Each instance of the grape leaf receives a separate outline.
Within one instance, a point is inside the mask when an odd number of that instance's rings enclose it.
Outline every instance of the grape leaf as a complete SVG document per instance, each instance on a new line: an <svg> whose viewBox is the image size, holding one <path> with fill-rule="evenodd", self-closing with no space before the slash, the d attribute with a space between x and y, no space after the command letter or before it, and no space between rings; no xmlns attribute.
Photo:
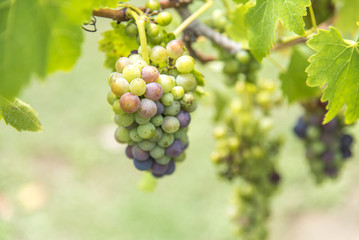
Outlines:
<svg viewBox="0 0 359 240"><path fill-rule="evenodd" d="M6 124L10 125L16 129L21 132L22 130L29 131L37 132L44 131L37 117L37 113L31 106L24 102L19 99L15 99L10 101L4 98L0 98L0 106L2 113L4 119Z"/></svg>
<svg viewBox="0 0 359 240"><path fill-rule="evenodd" d="M93 0L86 1L76 0L19 0L15 1L5 0L0 3L0 96L10 98L18 94L22 87L28 83L31 77L35 75L41 78L45 77L47 73L51 73L58 70L70 70L80 55L80 49L83 39L83 32L81 25L84 21L89 19L92 13L92 9L101 6L116 6L118 0L103 0L99 1Z"/></svg>
<svg viewBox="0 0 359 240"><path fill-rule="evenodd" d="M336 26L339 30L347 32L355 31L357 29L356 22L357 21L359 21L359 16L358 12L359 6L359 1L357 0L344 0L344 4L338 13L337 22L336 21Z"/></svg>
<svg viewBox="0 0 359 240"><path fill-rule="evenodd" d="M112 22L113 29L106 31L102 33L103 37L99 42L99 50L103 51L106 55L105 66L113 70L115 69L115 64L118 58L123 56L127 57L131 52L131 50L137 50L139 46L136 41L136 37L130 37L125 34L125 24L117 24L116 22Z"/></svg>
<svg viewBox="0 0 359 240"><path fill-rule="evenodd" d="M284 27L297 34L303 36L305 35L304 24L302 17L306 15L306 7L310 5L310 0L257 0L255 7L251 8L245 16L245 20L248 27L248 37L250 49L252 53L259 62L267 55L268 55L275 42L275 33L279 20L283 23Z"/></svg>
<svg viewBox="0 0 359 240"><path fill-rule="evenodd" d="M193 70L191 73L193 74L196 80L198 85L200 86L204 86L205 85L205 81L204 76L203 74L196 70Z"/></svg>
<svg viewBox="0 0 359 240"><path fill-rule="evenodd" d="M343 106L346 105L347 109L345 115L345 119L347 123L352 123L359 118L359 83L358 79L359 75L359 42L344 40L336 28L330 27L329 31L321 30L308 41L307 45L318 53L309 58L310 66L305 70L308 74L308 81L309 86L316 86L325 87L322 99L323 102L328 101L328 110L323 123L327 123L335 117Z"/></svg>
<svg viewBox="0 0 359 240"><path fill-rule="evenodd" d="M318 96L319 90L318 88L313 88L306 85L307 75L305 70L309 65L308 58L313 52L306 48L294 48L291 56L290 63L286 72L282 72L279 77L281 81L281 85L282 91L284 96L288 99L289 103L296 101Z"/></svg>

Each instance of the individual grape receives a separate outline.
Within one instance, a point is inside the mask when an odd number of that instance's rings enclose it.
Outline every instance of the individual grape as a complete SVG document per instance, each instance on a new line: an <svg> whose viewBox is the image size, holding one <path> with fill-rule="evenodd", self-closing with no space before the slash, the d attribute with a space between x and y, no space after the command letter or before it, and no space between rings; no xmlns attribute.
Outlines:
<svg viewBox="0 0 359 240"><path fill-rule="evenodd" d="M162 137L158 143L157 143L160 147L164 148L168 147L172 144L174 140L174 136L173 134L163 133Z"/></svg>
<svg viewBox="0 0 359 240"><path fill-rule="evenodd" d="M161 12L157 15L156 20L157 24L161 26L166 26L170 24L172 20L172 15L170 13L166 12Z"/></svg>
<svg viewBox="0 0 359 240"><path fill-rule="evenodd" d="M188 126L191 121L191 117L189 113L187 111L183 110L181 110L176 117L178 120L180 124L180 128L184 128Z"/></svg>
<svg viewBox="0 0 359 240"><path fill-rule="evenodd" d="M175 172L176 166L174 161L172 159L168 164L168 168L165 173L167 175L171 175Z"/></svg>
<svg viewBox="0 0 359 240"><path fill-rule="evenodd" d="M241 50L237 52L235 57L236 57L237 60L242 64L248 64L250 60L250 58L251 58L249 53L245 50Z"/></svg>
<svg viewBox="0 0 359 240"><path fill-rule="evenodd" d="M165 93L169 93L176 85L176 83L174 77L166 75L161 74L159 78L155 81L162 86L163 91L164 95Z"/></svg>
<svg viewBox="0 0 359 240"><path fill-rule="evenodd" d="M112 83L113 82L118 78L122 77L123 76L122 74L117 72L113 72L113 74L112 72L108 78L108 83L110 87Z"/></svg>
<svg viewBox="0 0 359 240"><path fill-rule="evenodd" d="M165 31L160 31L157 35L153 37L149 37L149 39L148 39L151 44L153 45L157 45L161 44L164 39L164 38L166 34L166 33L163 32Z"/></svg>
<svg viewBox="0 0 359 240"><path fill-rule="evenodd" d="M147 118L143 117L138 113L140 112L136 112L134 116L135 120L138 124L144 124L150 122L151 118Z"/></svg>
<svg viewBox="0 0 359 240"><path fill-rule="evenodd" d="M137 128L134 128L130 130L130 139L134 142L138 142L136 143L143 141L143 138L140 137L137 131Z"/></svg>
<svg viewBox="0 0 359 240"><path fill-rule="evenodd" d="M136 112L139 108L140 104L140 100L138 96L132 93L126 93L122 95L120 99L120 104L123 111L127 113L132 113Z"/></svg>
<svg viewBox="0 0 359 240"><path fill-rule="evenodd" d="M179 57L176 61L175 65L177 70L181 73L191 73L189 72L193 71L195 63L194 59L190 56L186 55L182 55L184 56Z"/></svg>
<svg viewBox="0 0 359 240"><path fill-rule="evenodd" d="M168 167L167 163L166 165L160 164L156 162L154 162L152 166L152 173L156 175L161 175L165 174L166 170L167 172Z"/></svg>
<svg viewBox="0 0 359 240"><path fill-rule="evenodd" d="M156 115L158 116L154 116L151 120L151 124L152 123L157 127L161 126L161 125L163 122L163 116L161 115Z"/></svg>
<svg viewBox="0 0 359 240"><path fill-rule="evenodd" d="M179 137L176 137L174 138L179 140L183 143L184 147L185 150L188 146L189 142L188 136L189 135L185 134Z"/></svg>
<svg viewBox="0 0 359 240"><path fill-rule="evenodd" d="M146 151L150 151L156 147L156 143L152 142L148 140L146 140L139 142L138 145L142 150Z"/></svg>
<svg viewBox="0 0 359 240"><path fill-rule="evenodd" d="M341 146L345 148L346 148L350 147L353 142L353 137L347 134L345 134L341 137L340 142Z"/></svg>
<svg viewBox="0 0 359 240"><path fill-rule="evenodd" d="M179 86L184 87L182 88L186 91L192 91L196 90L197 84L196 78L195 78L193 74L181 74L177 76L176 80L176 84Z"/></svg>
<svg viewBox="0 0 359 240"><path fill-rule="evenodd" d="M115 132L115 137L116 141L118 141L120 143L124 143L129 141L130 140L129 131L129 130L123 127L118 127Z"/></svg>
<svg viewBox="0 0 359 240"><path fill-rule="evenodd" d="M155 102L149 99L144 98L144 99L141 100L140 106L138 110L138 114L143 117L146 118L151 118L156 115L157 110L157 106Z"/></svg>
<svg viewBox="0 0 359 240"><path fill-rule="evenodd" d="M162 124L161 127L162 128L164 132L169 133L174 133L179 129L180 125L178 119L172 116L165 116Z"/></svg>
<svg viewBox="0 0 359 240"><path fill-rule="evenodd" d="M155 148L151 150L149 154L151 154L149 155L155 159L159 159L162 158L165 154L165 149L159 146L156 146Z"/></svg>
<svg viewBox="0 0 359 240"><path fill-rule="evenodd" d="M183 87L179 86L175 86L171 91L171 93L173 96L175 100L180 100L183 96L185 92Z"/></svg>
<svg viewBox="0 0 359 240"><path fill-rule="evenodd" d="M181 109L181 105L179 101L174 101L170 106L166 106L164 111L163 114L169 116L175 116L179 113Z"/></svg>
<svg viewBox="0 0 359 240"><path fill-rule="evenodd" d="M187 135L188 128L184 127L186 128L180 128L176 133L175 131L174 135L176 139L180 139L182 136Z"/></svg>
<svg viewBox="0 0 359 240"><path fill-rule="evenodd" d="M136 24L134 23L129 23L125 28L125 32L127 36L132 37L136 36L138 34L138 30Z"/></svg>
<svg viewBox="0 0 359 240"><path fill-rule="evenodd" d="M140 137L142 137L144 139L150 139L155 133L155 127L152 123L148 122L148 123L143 124L138 127L137 130L138 133Z"/></svg>
<svg viewBox="0 0 359 240"><path fill-rule="evenodd" d="M146 3L146 8L150 9L151 11L160 10L161 7L160 3L156 0L148 0Z"/></svg>
<svg viewBox="0 0 359 240"><path fill-rule="evenodd" d="M301 138L305 138L306 137L307 125L303 118L300 118L297 123L294 129L295 134L299 137Z"/></svg>
<svg viewBox="0 0 359 240"><path fill-rule="evenodd" d="M132 150L132 146L128 145L126 148L125 152L127 157L130 159L134 158L133 157Z"/></svg>
<svg viewBox="0 0 359 240"><path fill-rule="evenodd" d="M176 59L183 55L184 51L184 45L182 41L178 40L174 39L176 40L172 40L167 44L166 48L168 56L173 59Z"/></svg>
<svg viewBox="0 0 359 240"><path fill-rule="evenodd" d="M138 49L138 54L142 56L142 49L140 45ZM147 46L148 52L148 54L151 50L151 47L149 46Z"/></svg>
<svg viewBox="0 0 359 240"><path fill-rule="evenodd" d="M148 170L152 167L153 163L153 159L150 158L144 161L141 161L134 158L133 161L135 168L141 171L145 171Z"/></svg>
<svg viewBox="0 0 359 240"><path fill-rule="evenodd" d="M148 83L146 86L146 88L145 97L153 101L156 101L160 99L163 95L163 91L161 86L157 83Z"/></svg>
<svg viewBox="0 0 359 240"><path fill-rule="evenodd" d="M158 64L165 62L167 59L167 53L166 49L160 46L156 46L151 50L150 54L150 58L153 63Z"/></svg>
<svg viewBox="0 0 359 240"><path fill-rule="evenodd" d="M147 64L144 60L140 59L137 60L132 64L137 67L142 71L143 68L147 66Z"/></svg>
<svg viewBox="0 0 359 240"><path fill-rule="evenodd" d="M156 115L161 115L163 112L165 107L164 106L160 101L156 101L155 104L156 102L157 110Z"/></svg>
<svg viewBox="0 0 359 240"><path fill-rule="evenodd" d="M342 148L341 151L342 157L345 158L350 158L352 155L352 153L350 149L348 148Z"/></svg>
<svg viewBox="0 0 359 240"><path fill-rule="evenodd" d="M160 33L160 27L156 24L155 23L151 23L147 25L146 28L146 32L148 36L148 37L152 38L156 36Z"/></svg>
<svg viewBox="0 0 359 240"><path fill-rule="evenodd" d="M115 68L118 73L122 73L124 68L128 65L132 64L131 63L131 61L126 57L121 57L116 61Z"/></svg>
<svg viewBox="0 0 359 240"><path fill-rule="evenodd" d="M112 104L118 99L117 96L112 93L112 91L110 91L107 95L107 101L110 105L114 105Z"/></svg>
<svg viewBox="0 0 359 240"><path fill-rule="evenodd" d="M116 114L114 118L115 123L121 127L127 127L133 124L134 120L134 116L133 114L129 114L123 113L125 114Z"/></svg>
<svg viewBox="0 0 359 240"><path fill-rule="evenodd" d="M173 104L174 100L174 98L172 94L171 93L167 93L163 95L161 99L162 104L166 106L171 106L169 105Z"/></svg>
<svg viewBox="0 0 359 240"><path fill-rule="evenodd" d="M166 149L166 154L170 157L177 157L184 151L184 147L183 143L179 140L176 139L172 144L172 145L167 148Z"/></svg>
<svg viewBox="0 0 359 240"><path fill-rule="evenodd" d="M138 145L134 145L132 148L132 154L134 157L136 159L140 161L144 161L148 159L149 159L149 154L148 152L141 149Z"/></svg>
<svg viewBox="0 0 359 240"><path fill-rule="evenodd" d="M136 50L135 49L133 54L131 50L131 53L129 57L128 57L132 65L137 61L139 60L143 60L141 56L140 56Z"/></svg>
<svg viewBox="0 0 359 240"><path fill-rule="evenodd" d="M189 112L191 112L195 109L196 105L196 99L195 95L191 92L186 92L180 102L181 104L182 109L185 110Z"/></svg>
<svg viewBox="0 0 359 240"><path fill-rule="evenodd" d="M120 99L118 99L114 101L112 107L113 110L115 114L119 114L121 115L125 113L122 109L120 105Z"/></svg>
<svg viewBox="0 0 359 240"><path fill-rule="evenodd" d="M132 80L129 85L129 89L131 92L132 93L137 95L138 96L142 96L146 91L146 82L140 78L135 78L137 79Z"/></svg>
<svg viewBox="0 0 359 240"><path fill-rule="evenodd" d="M155 159L155 163L156 162L160 164L164 164L162 165L168 164L171 160L171 158L169 156L165 155L160 158Z"/></svg>
<svg viewBox="0 0 359 240"><path fill-rule="evenodd" d="M186 155L184 151L182 154L177 157L175 157L173 158L174 162L182 162L186 159Z"/></svg>
<svg viewBox="0 0 359 240"><path fill-rule="evenodd" d="M142 69L141 74L141 76L143 80L147 83L155 82L158 78L159 78L160 74L157 69L156 67L152 66L146 66Z"/></svg>
<svg viewBox="0 0 359 240"><path fill-rule="evenodd" d="M132 64L125 66L125 68L123 70L123 76L129 83L134 79L139 78L141 77L141 73L140 69Z"/></svg>
<svg viewBox="0 0 359 240"><path fill-rule="evenodd" d="M151 142L155 142L156 143L162 138L163 132L161 128L159 127L158 126L155 130L155 132L153 136L149 139Z"/></svg>
<svg viewBox="0 0 359 240"><path fill-rule="evenodd" d="M118 97L120 97L127 92L129 92L130 91L129 86L129 84L127 80L121 77L112 82L111 87L111 91Z"/></svg>

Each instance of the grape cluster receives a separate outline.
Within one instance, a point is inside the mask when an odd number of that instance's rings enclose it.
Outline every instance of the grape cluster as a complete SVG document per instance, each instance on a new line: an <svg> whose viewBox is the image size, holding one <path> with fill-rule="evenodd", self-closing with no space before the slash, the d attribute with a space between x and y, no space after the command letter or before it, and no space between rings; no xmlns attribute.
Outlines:
<svg viewBox="0 0 359 240"><path fill-rule="evenodd" d="M326 111L326 104L321 102L318 98L304 103L303 104L305 111L305 115L299 118L294 128L294 133L305 142L306 152L306 156L309 162L310 167L316 181L319 183L328 178L336 178L345 160L352 156L351 148L353 141L353 137L346 133L346 126L343 117L340 115L325 125L322 124Z"/></svg>
<svg viewBox="0 0 359 240"><path fill-rule="evenodd" d="M275 166L278 152L281 145L281 138L269 136L272 128L272 122L268 115L268 111L269 107L273 108L279 101L280 97L275 84L269 80L262 80L255 84L242 81L238 81L235 85L235 92L229 102L224 102L221 104L230 107L222 111L220 121L214 130L214 134L216 141L216 149L211 156L212 161L218 166L220 176L226 179L234 181L235 183L240 182L235 188L235 194L232 199L233 203L232 217L242 238L252 240L260 240L265 239L266 231L265 223L268 217L270 206L270 198L277 188L280 178ZM227 95L232 94L228 91ZM265 93L266 97L261 96Z"/></svg>
<svg viewBox="0 0 359 240"><path fill-rule="evenodd" d="M138 170L143 171L150 170L155 177L160 177L171 174L175 171L176 163L185 160L185 150L188 146L188 138L187 134L188 126L191 120L190 112L196 110L197 104L194 92L197 87L197 80L193 74L195 62L193 58L184 54L184 44L178 40L171 40L166 47L158 46L153 47L150 52L150 65L146 63L136 51L128 57L120 57L115 64L116 72L112 72L108 80L111 90L108 95L108 102L112 105L118 127L115 133L115 139L120 143L127 143L126 153Z"/></svg>

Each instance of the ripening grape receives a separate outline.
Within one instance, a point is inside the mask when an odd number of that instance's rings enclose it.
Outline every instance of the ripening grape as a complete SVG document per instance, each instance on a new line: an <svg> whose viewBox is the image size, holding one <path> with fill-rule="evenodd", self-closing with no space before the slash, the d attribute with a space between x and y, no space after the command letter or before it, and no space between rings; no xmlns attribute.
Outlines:
<svg viewBox="0 0 359 240"><path fill-rule="evenodd" d="M123 76L122 74L117 72L112 72L114 73L111 73L108 79L108 83L110 87L112 83L112 82L116 80L116 79L121 77Z"/></svg>
<svg viewBox="0 0 359 240"><path fill-rule="evenodd" d="M120 99L120 104L123 111L127 113L132 113L136 112L139 108L140 104L140 100L138 96L132 93L126 93L122 95Z"/></svg>
<svg viewBox="0 0 359 240"><path fill-rule="evenodd" d="M128 145L126 148L125 152L127 157L131 159L133 158L132 150L132 146Z"/></svg>
<svg viewBox="0 0 359 240"><path fill-rule="evenodd" d="M160 115L164 112L164 108L165 108L163 104L159 101L154 102L156 103L157 109L156 115Z"/></svg>
<svg viewBox="0 0 359 240"><path fill-rule="evenodd" d="M193 74L179 74L176 79L176 84L179 86L184 87L182 88L186 91L193 91L195 90L197 86L197 82Z"/></svg>
<svg viewBox="0 0 359 240"><path fill-rule="evenodd" d="M152 123L157 127L161 126L163 122L163 116L161 115L156 115L158 116L154 116L151 120L151 124Z"/></svg>
<svg viewBox="0 0 359 240"><path fill-rule="evenodd" d="M134 79L130 82L129 87L130 92L136 94L138 96L142 96L146 91L146 83L143 79L139 78L135 78L137 79Z"/></svg>
<svg viewBox="0 0 359 240"><path fill-rule="evenodd" d="M166 149L166 154L171 157L176 157L180 155L184 150L184 146L182 142L181 141L176 139L172 144L172 145L167 148Z"/></svg>
<svg viewBox="0 0 359 240"><path fill-rule="evenodd" d="M141 74L141 78L147 83L155 82L159 77L159 72L157 68L152 66L146 66L142 69Z"/></svg>
<svg viewBox="0 0 359 240"><path fill-rule="evenodd" d="M180 128L184 128L188 126L191 120L191 116L190 116L189 112L185 111L186 110L181 110L176 117L178 120L180 124Z"/></svg>
<svg viewBox="0 0 359 240"><path fill-rule="evenodd" d="M119 99L116 95L115 96L111 90L107 95L107 102L111 105L113 105L114 102Z"/></svg>
<svg viewBox="0 0 359 240"><path fill-rule="evenodd" d="M138 110L139 115L145 118L149 118L149 119L156 115L157 110L157 106L155 102L149 99L144 98L144 99L141 100L140 106Z"/></svg>
<svg viewBox="0 0 359 240"><path fill-rule="evenodd" d="M164 132L169 133L174 133L179 129L180 125L178 119L172 116L165 116L162 124L161 127L162 128Z"/></svg>
<svg viewBox="0 0 359 240"><path fill-rule="evenodd" d="M149 139L151 142L155 142L156 143L162 138L163 132L161 128L159 127L158 126L155 130L155 132L153 136ZM156 126L153 122L152 120L154 119L154 118L151 120L151 124L152 123Z"/></svg>
<svg viewBox="0 0 359 240"><path fill-rule="evenodd" d="M147 66L147 64L143 59L139 59L137 60L132 64L137 67L142 71L143 68Z"/></svg>
<svg viewBox="0 0 359 240"><path fill-rule="evenodd" d="M157 80L156 82L161 85L164 94L167 93L168 93L176 86L176 82L174 77L162 74L161 74Z"/></svg>
<svg viewBox="0 0 359 240"><path fill-rule="evenodd" d="M131 63L131 62L128 58L124 57L120 57L122 58L119 58L116 62L115 68L118 73L122 73L124 68L128 65L132 64Z"/></svg>
<svg viewBox="0 0 359 240"><path fill-rule="evenodd" d="M175 65L177 70L181 73L190 73L194 68L195 63L194 59L190 56L185 55L180 57L176 60L176 64Z"/></svg>
<svg viewBox="0 0 359 240"><path fill-rule="evenodd" d="M149 154L148 152L141 149L138 145L134 145L132 148L132 154L134 158L140 161L144 161L148 159L149 159Z"/></svg>
<svg viewBox="0 0 359 240"><path fill-rule="evenodd" d="M127 80L121 77L119 78L118 78L111 83L111 91L118 97L120 97L125 93L130 91L129 86L129 84Z"/></svg>
<svg viewBox="0 0 359 240"><path fill-rule="evenodd" d="M132 65L133 64L137 61L140 60L142 60L142 58L139 54L138 55L136 50L135 50L133 50L137 53L132 54L128 57Z"/></svg>
<svg viewBox="0 0 359 240"><path fill-rule="evenodd" d="M154 101L160 100L163 95L163 90L161 86L157 83L148 83L146 86L146 88L145 97Z"/></svg>
<svg viewBox="0 0 359 240"><path fill-rule="evenodd" d="M166 49L160 46L153 47L150 53L150 57L151 61L155 63L155 64L159 64L165 62L167 59L167 53Z"/></svg>
<svg viewBox="0 0 359 240"><path fill-rule="evenodd" d="M166 48L168 56L173 59L176 59L183 55L184 51L184 44L179 40L172 40L167 44Z"/></svg>

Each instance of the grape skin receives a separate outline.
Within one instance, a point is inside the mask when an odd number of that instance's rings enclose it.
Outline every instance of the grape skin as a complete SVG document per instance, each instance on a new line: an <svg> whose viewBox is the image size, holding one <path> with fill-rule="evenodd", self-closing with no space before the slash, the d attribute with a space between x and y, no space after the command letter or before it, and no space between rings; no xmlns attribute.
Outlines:
<svg viewBox="0 0 359 240"><path fill-rule="evenodd" d="M155 82L159 77L160 76L159 72L157 68L152 66L146 66L142 69L141 74L141 78L147 83Z"/></svg>
<svg viewBox="0 0 359 240"><path fill-rule="evenodd" d="M162 124L161 127L162 128L164 132L169 133L174 133L179 129L180 125L178 119L172 116L165 116Z"/></svg>
<svg viewBox="0 0 359 240"><path fill-rule="evenodd" d="M111 90L117 97L121 97L124 94L130 91L129 85L130 87L130 85L127 80L121 77L119 77L111 83Z"/></svg>
<svg viewBox="0 0 359 240"><path fill-rule="evenodd" d="M135 78L137 79L132 80L130 84L129 85L129 89L130 91L138 96L142 96L146 91L146 82L140 78Z"/></svg>
<svg viewBox="0 0 359 240"><path fill-rule="evenodd" d="M140 137L142 137L144 139L150 139L155 133L155 127L152 123L148 122L148 123L140 125L137 129L137 131Z"/></svg>
<svg viewBox="0 0 359 240"><path fill-rule="evenodd" d="M122 58L119 58L116 62L115 68L118 73L122 73L124 68L128 65L132 64L131 63L131 62L128 58L124 57L120 57Z"/></svg>
<svg viewBox="0 0 359 240"><path fill-rule="evenodd" d="M166 49L169 57L173 59L176 59L183 55L184 51L184 45L182 41L178 40L172 40L167 44Z"/></svg>
<svg viewBox="0 0 359 240"><path fill-rule="evenodd" d="M166 149L166 154L170 157L177 157L184 151L184 147L183 143L179 140L176 139L172 144L172 145L167 148Z"/></svg>
<svg viewBox="0 0 359 240"><path fill-rule="evenodd" d="M155 102L149 99L144 98L144 99L141 100L139 109L138 110L139 115L145 118L151 118L156 115L157 111L157 106Z"/></svg>
<svg viewBox="0 0 359 240"><path fill-rule="evenodd" d="M176 84L179 86L184 87L182 88L186 91L193 91L195 90L197 86L197 82L193 74L179 74L176 79Z"/></svg>
<svg viewBox="0 0 359 240"><path fill-rule="evenodd" d="M185 55L180 57L179 57L176 61L175 65L177 70L181 73L191 73L189 72L193 71L195 63L194 59L190 56Z"/></svg>
<svg viewBox="0 0 359 240"><path fill-rule="evenodd" d="M149 153L146 151L142 150L139 146L135 145L132 148L132 154L134 158L140 161L144 161L148 159L149 157Z"/></svg>
<svg viewBox="0 0 359 240"><path fill-rule="evenodd" d="M120 99L120 105L123 111L127 113L132 113L136 112L139 108L140 104L140 100L138 96L132 93L126 93L122 95Z"/></svg>
<svg viewBox="0 0 359 240"><path fill-rule="evenodd" d="M145 171L151 168L153 164L153 159L150 158L144 161L136 160L138 159L134 158L133 161L135 168L141 171Z"/></svg>
<svg viewBox="0 0 359 240"><path fill-rule="evenodd" d="M168 167L168 166L166 163L165 165L157 163L158 162L154 162L152 166L152 173L158 175L162 175L167 171Z"/></svg>
<svg viewBox="0 0 359 240"><path fill-rule="evenodd" d="M150 53L150 58L153 63L158 64L165 62L167 59L167 53L166 49L160 46L153 47Z"/></svg>
<svg viewBox="0 0 359 240"><path fill-rule="evenodd" d="M187 111L183 110L181 110L177 116L176 116L180 124L180 128L184 128L188 126L189 125L191 121L191 117L189 113Z"/></svg>
<svg viewBox="0 0 359 240"><path fill-rule="evenodd" d="M153 101L156 101L160 99L163 95L163 90L160 84L152 82L153 83L148 83L146 86L146 91L144 96L149 99Z"/></svg>

